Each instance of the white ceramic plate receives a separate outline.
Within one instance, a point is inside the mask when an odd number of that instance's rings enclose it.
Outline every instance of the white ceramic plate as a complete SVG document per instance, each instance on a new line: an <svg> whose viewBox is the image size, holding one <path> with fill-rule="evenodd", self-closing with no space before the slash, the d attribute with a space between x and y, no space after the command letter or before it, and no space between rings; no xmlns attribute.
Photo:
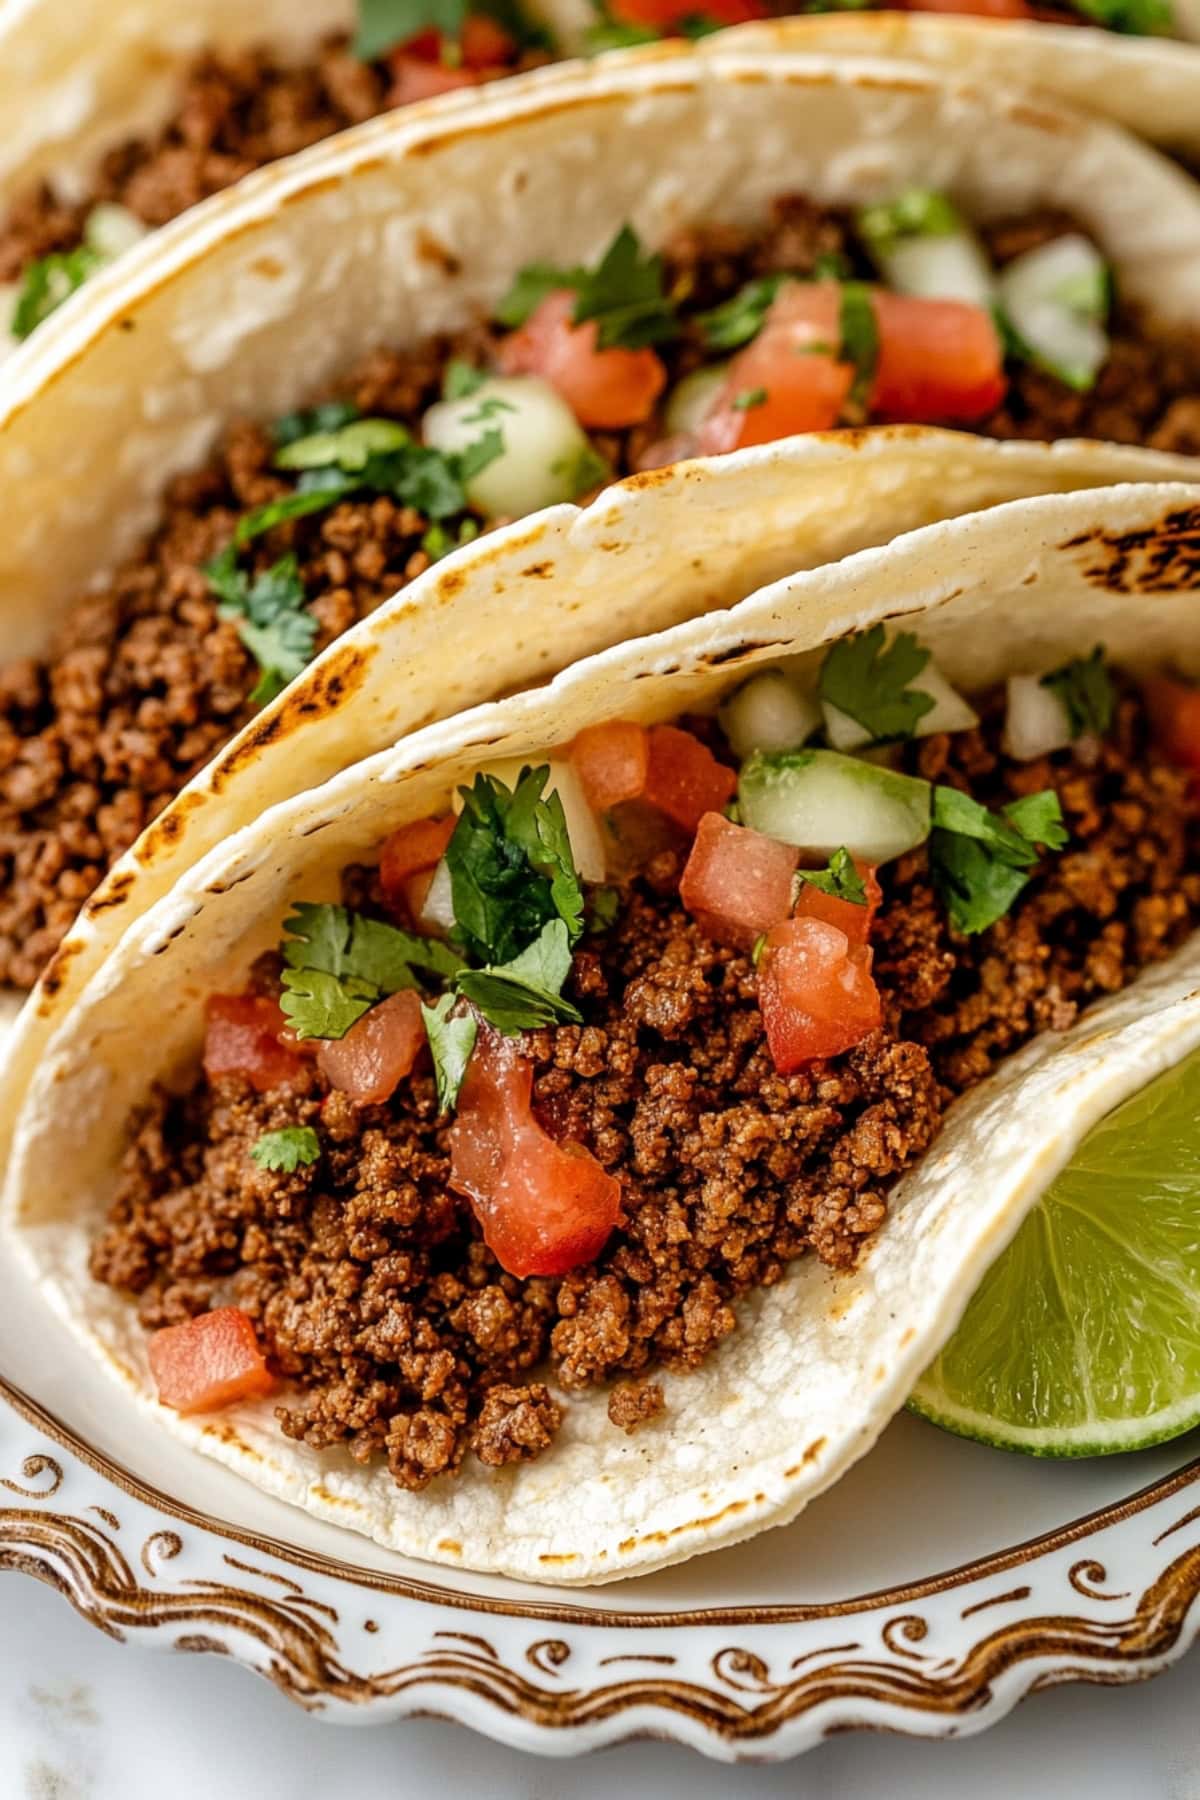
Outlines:
<svg viewBox="0 0 1200 1800"><path fill-rule="evenodd" d="M952 1439L903 1417L852 1474L789 1528L651 1577L573 1595L416 1565L287 1508L157 1434L85 1358L6 1255L0 1255L0 1565L52 1581L97 1627L132 1644L221 1652L264 1674L299 1704L340 1722L381 1722L420 1713L447 1716L520 1748L567 1755L647 1733L676 1740L719 1758L775 1758L797 1753L833 1731L865 1726L940 1737L982 1730L1033 1689L1072 1679L1119 1683L1154 1673L1183 1652L1200 1627L1200 1445L1195 1437L1138 1457L1072 1464L1034 1463Z"/></svg>

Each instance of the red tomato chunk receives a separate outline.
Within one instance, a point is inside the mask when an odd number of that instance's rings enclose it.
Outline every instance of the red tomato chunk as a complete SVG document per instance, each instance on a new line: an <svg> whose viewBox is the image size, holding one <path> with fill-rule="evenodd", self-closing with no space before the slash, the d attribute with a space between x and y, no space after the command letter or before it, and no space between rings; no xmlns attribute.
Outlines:
<svg viewBox="0 0 1200 1800"><path fill-rule="evenodd" d="M682 905L714 940L750 950L760 935L787 918L791 909L793 880L799 853L795 848L730 821L719 813L709 812L701 820L679 888Z"/></svg>
<svg viewBox="0 0 1200 1800"><path fill-rule="evenodd" d="M605 812L622 803L639 797L645 789L648 760L647 732L641 725L629 721L617 720L587 728L579 733L570 748L570 759L583 786L588 803L598 812Z"/></svg>
<svg viewBox="0 0 1200 1800"><path fill-rule="evenodd" d="M181 1413L195 1413L215 1410L269 1392L275 1384L261 1352L251 1320L237 1307L225 1307L199 1316L180 1325L159 1330L150 1337L148 1348L150 1366L161 1403Z"/></svg>
<svg viewBox="0 0 1200 1800"><path fill-rule="evenodd" d="M672 726L653 726L648 733L648 765L643 798L684 830L694 833L705 813L722 810L732 798L737 786L736 771L718 762L705 745L691 733Z"/></svg>
<svg viewBox="0 0 1200 1800"><path fill-rule="evenodd" d="M621 22L668 35L679 31L686 22L699 16L695 0L614 0L611 9L612 16ZM727 26L767 17L770 9L760 0L711 0L703 9L702 17L716 25Z"/></svg>
<svg viewBox="0 0 1200 1800"><path fill-rule="evenodd" d="M1177 765L1200 773L1200 688L1178 680L1160 676L1147 680L1144 685L1144 694L1155 737L1168 758Z"/></svg>
<svg viewBox="0 0 1200 1800"><path fill-rule="evenodd" d="M855 866L866 891L866 905L860 905L826 894L808 882L801 882L794 909L795 916L820 920L844 932L851 944L865 944L882 896L873 866L855 861Z"/></svg>
<svg viewBox="0 0 1200 1800"><path fill-rule="evenodd" d="M876 288L871 299L879 335L878 356L871 392L871 414L881 421L918 423L944 420L973 421L990 413L1004 397L1003 349L995 323L987 310L969 303L900 295Z"/></svg>
<svg viewBox="0 0 1200 1800"><path fill-rule="evenodd" d="M330 1082L360 1105L377 1104L389 1099L402 1079L409 1075L426 1041L419 994L407 989L382 1000L355 1023L342 1039L322 1041L317 1057L317 1065Z"/></svg>
<svg viewBox="0 0 1200 1800"><path fill-rule="evenodd" d="M787 283L772 304L762 330L730 363L727 380L697 435L701 453L717 454L795 434L834 428L854 382L854 366L839 359L841 288L837 282Z"/></svg>
<svg viewBox="0 0 1200 1800"><path fill-rule="evenodd" d="M538 375L556 388L583 426L618 430L647 420L667 379L662 361L652 349L598 348L598 322L571 323L577 295L562 288L549 294L521 327L503 341L498 354L503 373Z"/></svg>
<svg viewBox="0 0 1200 1800"><path fill-rule="evenodd" d="M287 1021L276 1002L263 996L212 996L207 1003L203 1067L210 1081L225 1075L241 1075L260 1093L282 1086L295 1078L302 1068L301 1059L279 1041L279 1034L287 1030Z"/></svg>
<svg viewBox="0 0 1200 1800"><path fill-rule="evenodd" d="M488 1245L506 1271L517 1277L560 1275L595 1258L618 1221L621 1196L620 1184L581 1146L553 1141L534 1118L531 1107L533 1065L520 1055L518 1044L481 1022L450 1135L451 1161L450 1185L471 1200Z"/></svg>
<svg viewBox="0 0 1200 1800"><path fill-rule="evenodd" d="M409 884L412 877L434 869L444 853L457 823L456 817L448 814L442 817L422 819L393 832L384 843L380 863L380 882L389 904L398 905L410 899Z"/></svg>
<svg viewBox="0 0 1200 1800"><path fill-rule="evenodd" d="M759 1002L772 1058L779 1073L788 1074L815 1060L832 1057L852 1047L881 1024L881 1001L871 974L871 948L851 942L843 931L817 918L793 918L769 932L759 966Z"/></svg>

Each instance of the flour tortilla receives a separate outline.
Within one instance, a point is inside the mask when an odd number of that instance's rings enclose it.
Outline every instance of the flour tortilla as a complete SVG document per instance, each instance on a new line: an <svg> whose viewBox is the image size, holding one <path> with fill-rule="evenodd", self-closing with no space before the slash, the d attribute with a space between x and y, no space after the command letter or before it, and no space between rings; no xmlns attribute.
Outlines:
<svg viewBox="0 0 1200 1800"><path fill-rule="evenodd" d="M691 221L762 221L773 197L791 187L836 204L878 199L911 182L944 187L980 218L1051 205L1070 209L1103 247L1126 292L1169 326L1200 322L1200 191L1174 167L1116 130L1046 104L919 68L747 51L694 56L669 45L650 58L558 71L473 95L470 107L418 107L388 116L263 172L168 227L97 278L6 366L0 401L0 486L7 507L0 542L0 656L43 655L81 591L111 568L155 521L165 481L202 460L232 417L276 417L304 400L382 338L400 345L461 325L495 303L525 261L593 259L627 218L654 244ZM722 471L691 466L640 477L582 515L565 506L458 553L332 647L169 809L95 896L23 1016L9 1078L0 1091L0 1157L12 1104L48 1035L129 923L238 823L432 719L544 677L586 651L727 603L780 573L879 542L908 526L1019 495L1115 480L1182 477L1193 465L1092 446L993 448L956 437L929 438L926 461L895 454L903 433L749 452Z"/></svg>
<svg viewBox="0 0 1200 1800"><path fill-rule="evenodd" d="M1158 1072L1200 1045L1200 938L1065 1034L1042 1037L954 1109L928 1157L897 1186L889 1219L855 1272L834 1278L811 1257L739 1308L739 1329L697 1374L664 1377L667 1412L630 1439L607 1424L604 1392L571 1397L560 1442L536 1463L490 1472L470 1457L461 1476L413 1496L342 1454L293 1445L276 1432L269 1403L208 1419L181 1419L152 1400L144 1339L131 1305L87 1277L87 1248L112 1191L127 1119L157 1079L179 1078L196 1065L207 993L236 990L296 899L332 898L344 864L373 856L389 830L446 807L453 789L483 763L540 757L587 725L622 715L653 721L713 705L752 668L795 657L814 669L830 641L882 619L916 629L952 681L969 693L1016 670L1038 670L1101 642L1122 666L1200 668L1200 484L1118 488L1018 502L916 531L891 544L772 584L737 607L583 660L547 686L428 729L276 808L201 860L128 934L47 1049L21 1115L4 1198L4 1220L48 1297L130 1394L169 1431L285 1499L415 1557L552 1583L598 1583L670 1563L788 1521L868 1449L955 1325L978 1279L1091 1125Z"/></svg>

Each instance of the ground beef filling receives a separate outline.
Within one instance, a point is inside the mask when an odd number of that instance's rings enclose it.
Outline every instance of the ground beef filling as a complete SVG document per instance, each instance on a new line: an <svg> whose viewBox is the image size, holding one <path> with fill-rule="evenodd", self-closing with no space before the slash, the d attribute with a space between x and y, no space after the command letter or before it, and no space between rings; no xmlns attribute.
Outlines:
<svg viewBox="0 0 1200 1800"><path fill-rule="evenodd" d="M810 1252L843 1269L886 1218L890 1186L934 1139L946 1104L1037 1030L1067 1026L1081 1006L1165 955L1200 921L1200 854L1185 778L1155 758L1136 702L1125 698L1114 731L1088 767L1068 753L1025 766L1000 759L994 718L976 732L927 739L910 754L925 772L994 801L1053 784L1073 836L1070 849L1047 860L1008 919L969 941L952 934L918 853L884 871L884 904L872 932L886 1023L852 1051L785 1079L775 1072L766 1049L749 958L710 942L681 910L666 863L627 890L618 924L577 953L571 989L588 1022L527 1034L537 1112L550 1132L584 1143L621 1181L625 1216L598 1261L563 1278L518 1280L504 1273L479 1238L469 1206L447 1189L448 1149L430 1075L418 1074L385 1105L359 1109L310 1069L303 1089L262 1096L235 1079L156 1099L137 1125L108 1227L92 1250L94 1276L140 1296L140 1319L151 1330L232 1300L253 1317L274 1366L298 1388L278 1410L283 1431L316 1447L343 1445L362 1461L383 1453L397 1482L411 1490L459 1467L468 1449L490 1467L535 1456L551 1443L563 1410L536 1374L546 1361L567 1392L614 1380L608 1416L623 1431L639 1429L664 1406L654 1368L695 1369L737 1325L737 1297L778 1281L792 1259ZM263 1131L312 1123L325 1146L320 1164L288 1176L259 1169L246 1153Z"/></svg>
<svg viewBox="0 0 1200 1800"><path fill-rule="evenodd" d="M184 784L252 715L248 698L258 674L232 620L221 620L201 565L228 542L238 515L293 488L271 465L273 446L265 429L244 424L231 431L221 454L205 471L176 480L167 493L161 530L103 591L80 602L51 658L0 667L0 985L31 986L105 870ZM1029 367L1015 369L1004 406L980 429L1000 437L1094 436L1200 453L1200 345L1145 339L1134 320L1117 317L1109 362L1092 392L1083 396ZM383 497L354 500L265 534L242 559L249 571L262 572L288 550L296 551L322 646L424 570L430 561L422 542L429 520ZM777 202L770 225L756 234L727 227L684 234L668 251L669 282L687 316L727 299L751 278L781 270L812 272L821 256L843 255L859 275L871 273L855 248L849 217L792 197ZM365 412L393 417L412 427L440 393L441 374L451 355L486 364L493 337L484 327L407 352L376 351L348 379L341 391ZM616 473L628 473L666 430L658 416L633 430L595 438ZM1001 262L1071 225L1048 215L992 229L989 248ZM708 353L694 324L666 351L673 380L704 361Z"/></svg>

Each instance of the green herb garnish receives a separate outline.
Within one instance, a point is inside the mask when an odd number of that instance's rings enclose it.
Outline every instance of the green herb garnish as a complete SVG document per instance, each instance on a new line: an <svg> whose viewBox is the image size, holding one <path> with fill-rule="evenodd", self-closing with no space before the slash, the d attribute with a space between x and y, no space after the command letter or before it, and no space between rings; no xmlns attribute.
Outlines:
<svg viewBox="0 0 1200 1800"><path fill-rule="evenodd" d="M878 360L879 337L869 285L851 281L842 284L840 307L840 359L853 363L855 376L848 398L851 402L865 407L868 402Z"/></svg>
<svg viewBox="0 0 1200 1800"><path fill-rule="evenodd" d="M307 610L306 595L294 553L289 553L253 579L237 565L229 550L209 564L206 571L211 587L221 600L220 617L236 620L240 640L259 665L259 676L249 697L252 704L263 704L276 696L306 667L311 658L318 631L318 620Z"/></svg>
<svg viewBox="0 0 1200 1800"><path fill-rule="evenodd" d="M572 944L582 931L583 893L573 862L562 802L557 793L542 797L550 773L547 765L523 769L513 791L496 777L480 773L470 787L461 790L465 807L446 850L457 939L473 960L492 966L508 964L533 942L549 919L562 918Z"/></svg>
<svg viewBox="0 0 1200 1800"><path fill-rule="evenodd" d="M488 377L484 371L461 358L451 358L444 371L442 391L445 400L456 400L468 397L487 381Z"/></svg>
<svg viewBox="0 0 1200 1800"><path fill-rule="evenodd" d="M422 1003L421 1010L433 1061L439 1108L440 1113L449 1113L455 1106L477 1037L478 1025L476 1017L469 1011L455 1012L456 1000L453 994L447 993L433 1006Z"/></svg>
<svg viewBox="0 0 1200 1800"><path fill-rule="evenodd" d="M864 907L867 903L866 889L847 848L843 846L833 852L825 869L814 870L800 869L796 872L799 879L831 897Z"/></svg>
<svg viewBox="0 0 1200 1800"><path fill-rule="evenodd" d="M858 233L876 260L883 261L893 252L899 242L905 238L955 235L964 229L964 221L954 204L940 191L913 187L902 190L892 201L870 205L859 209L856 218Z"/></svg>
<svg viewBox="0 0 1200 1800"><path fill-rule="evenodd" d="M695 320L710 347L719 350L733 350L749 342L761 331L767 312L784 284L793 278L783 274L776 274L751 281L729 300L706 312L698 314Z"/></svg>
<svg viewBox="0 0 1200 1800"><path fill-rule="evenodd" d="M575 324L598 321L598 348L641 348L676 337L678 326L674 304L665 292L663 259L655 254L645 255L636 233L627 225L623 226L593 269L577 266L566 268L544 263L526 265L495 309L496 319L507 326L521 326L552 291L569 288L577 295L571 318Z"/></svg>
<svg viewBox="0 0 1200 1800"><path fill-rule="evenodd" d="M1085 734L1103 735L1111 725L1115 703L1115 691L1104 657L1103 647L1098 645L1087 658L1076 658L1042 677L1040 684L1055 693L1066 709L1073 739Z"/></svg>
<svg viewBox="0 0 1200 1800"><path fill-rule="evenodd" d="M755 388L741 391L732 400L731 405L734 410L745 411L759 407L767 402L767 391L765 387L760 386Z"/></svg>
<svg viewBox="0 0 1200 1800"><path fill-rule="evenodd" d="M929 654L911 633L898 633L886 647L884 625L880 624L837 641L826 654L817 680L820 698L857 722L878 741L912 736L920 720L936 705L933 697L910 685L929 662Z"/></svg>
<svg viewBox="0 0 1200 1800"><path fill-rule="evenodd" d="M52 253L28 264L23 272L10 324L11 335L19 340L24 340L95 273L108 259L85 242L68 251Z"/></svg>
<svg viewBox="0 0 1200 1800"><path fill-rule="evenodd" d="M532 944L505 966L463 971L456 978L457 991L477 1008L490 1023L507 1036L559 1022L582 1023L582 1016L574 1005L561 997L561 989L569 973L572 959L567 927L560 917L549 921Z"/></svg>
<svg viewBox="0 0 1200 1800"><path fill-rule="evenodd" d="M417 971L428 977L452 979L464 965L461 957L439 940L410 933L334 904L300 902L285 922L283 989L280 1004L298 1038L340 1039L377 1001L402 990L420 988Z"/></svg>
<svg viewBox="0 0 1200 1800"><path fill-rule="evenodd" d="M620 909L621 899L620 890L614 887L605 886L592 889L588 898L586 918L586 928L589 935L600 935L610 930L616 922Z"/></svg>
<svg viewBox="0 0 1200 1800"><path fill-rule="evenodd" d="M282 448L300 439L320 433L334 433L360 417L359 409L350 402L333 401L294 411L277 418L271 428L271 435L277 448Z"/></svg>
<svg viewBox="0 0 1200 1800"><path fill-rule="evenodd" d="M1132 35L1151 35L1170 32L1173 24L1173 13L1170 0L1072 0L1074 9L1085 17L1094 20L1109 30Z"/></svg>
<svg viewBox="0 0 1200 1800"><path fill-rule="evenodd" d="M586 440L570 461L556 461L551 467L551 474L564 476L572 499L579 498L606 484L612 477L611 464Z"/></svg>
<svg viewBox="0 0 1200 1800"><path fill-rule="evenodd" d="M318 1161L321 1153L320 1144L316 1131L310 1127L286 1127L262 1134L249 1151L250 1158L260 1166L276 1172L292 1173L302 1166L310 1166Z"/></svg>
<svg viewBox="0 0 1200 1800"><path fill-rule="evenodd" d="M354 55L364 61L372 61L429 30L434 30L447 37L458 38L468 12L467 0L358 0L358 25L351 47Z"/></svg>
<svg viewBox="0 0 1200 1800"><path fill-rule="evenodd" d="M966 934L980 933L1006 914L1030 879L1038 860L1038 844L1057 851L1068 841L1057 794L1051 789L1009 803L999 816L955 789L937 785L933 791L933 830L930 841L930 863L934 880L954 926Z"/></svg>

